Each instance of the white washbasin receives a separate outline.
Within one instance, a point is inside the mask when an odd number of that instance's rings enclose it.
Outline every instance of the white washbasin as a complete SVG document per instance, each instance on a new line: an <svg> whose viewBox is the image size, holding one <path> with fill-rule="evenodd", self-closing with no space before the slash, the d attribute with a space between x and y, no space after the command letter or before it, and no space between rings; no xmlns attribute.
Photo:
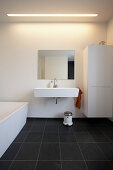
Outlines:
<svg viewBox="0 0 113 170"><path fill-rule="evenodd" d="M34 96L37 97L78 97L79 89L77 88L34 88Z"/></svg>

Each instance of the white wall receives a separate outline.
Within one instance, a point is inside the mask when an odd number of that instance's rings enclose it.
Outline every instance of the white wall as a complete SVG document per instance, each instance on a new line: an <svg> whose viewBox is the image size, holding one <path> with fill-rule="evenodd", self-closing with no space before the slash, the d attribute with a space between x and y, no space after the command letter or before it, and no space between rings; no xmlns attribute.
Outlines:
<svg viewBox="0 0 113 170"><path fill-rule="evenodd" d="M113 16L109 22L108 21L107 30L107 44L109 45L113 45ZM113 94L112 96L112 102L113 100ZM113 93L113 88L112 90L112 95ZM113 112L113 108L112 111ZM113 113L111 114L113 115ZM113 119L112 120L113 122Z"/></svg>
<svg viewBox="0 0 113 170"><path fill-rule="evenodd" d="M108 22L107 29L107 44L109 45L113 45L113 18Z"/></svg>
<svg viewBox="0 0 113 170"><path fill-rule="evenodd" d="M38 50L75 50L76 57L75 62L76 62L75 67L75 80L64 80L58 81L59 86L70 87L80 86L82 88L82 54L84 48L89 44L98 44L98 42L102 40L106 41L106 24L87 23L89 24L83 23L52 23L18 23L9 23L5 24L0 24L0 101L30 101L29 116L35 117L39 116L40 117L47 117L45 116L54 117L60 117L64 111L68 110L72 111L74 116L80 116L79 111L74 106L74 102L72 98L59 99L57 106L54 99L42 99L33 97L33 87L46 87L50 81L47 80L37 80L37 56Z"/></svg>

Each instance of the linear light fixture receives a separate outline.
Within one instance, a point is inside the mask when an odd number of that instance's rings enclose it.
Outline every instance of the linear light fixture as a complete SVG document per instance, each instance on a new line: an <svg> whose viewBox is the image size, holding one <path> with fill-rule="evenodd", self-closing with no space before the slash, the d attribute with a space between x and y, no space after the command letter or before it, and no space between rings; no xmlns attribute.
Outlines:
<svg viewBox="0 0 113 170"><path fill-rule="evenodd" d="M99 15L97 14L7 14L7 16L16 17L95 17Z"/></svg>

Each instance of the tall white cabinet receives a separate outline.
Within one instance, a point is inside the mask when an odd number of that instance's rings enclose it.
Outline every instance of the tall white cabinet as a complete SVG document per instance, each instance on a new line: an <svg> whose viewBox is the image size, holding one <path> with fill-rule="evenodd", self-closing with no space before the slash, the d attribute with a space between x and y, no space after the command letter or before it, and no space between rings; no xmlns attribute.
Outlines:
<svg viewBox="0 0 113 170"><path fill-rule="evenodd" d="M85 48L83 55L83 77L84 97L84 114L88 117L112 117L112 107L113 103L112 99L113 93L113 46L103 45L89 45L89 46Z"/></svg>

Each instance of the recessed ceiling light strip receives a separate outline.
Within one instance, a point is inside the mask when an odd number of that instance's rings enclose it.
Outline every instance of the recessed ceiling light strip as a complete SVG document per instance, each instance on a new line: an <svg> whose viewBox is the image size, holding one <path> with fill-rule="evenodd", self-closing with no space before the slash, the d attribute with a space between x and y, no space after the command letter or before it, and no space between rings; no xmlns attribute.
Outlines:
<svg viewBox="0 0 113 170"><path fill-rule="evenodd" d="M7 14L7 16L11 16L20 17L95 17L99 15L97 14Z"/></svg>

